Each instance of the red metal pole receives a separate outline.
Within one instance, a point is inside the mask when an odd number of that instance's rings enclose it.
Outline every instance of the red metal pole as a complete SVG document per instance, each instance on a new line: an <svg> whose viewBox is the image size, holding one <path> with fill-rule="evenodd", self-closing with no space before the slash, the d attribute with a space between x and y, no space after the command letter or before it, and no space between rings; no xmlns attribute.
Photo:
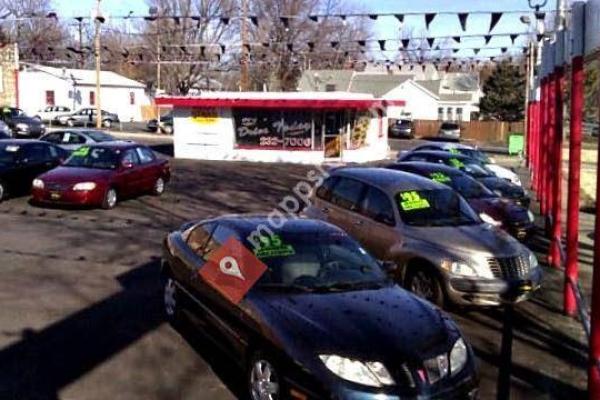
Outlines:
<svg viewBox="0 0 600 400"><path fill-rule="evenodd" d="M528 168L531 164L531 153L532 145L531 147L532 129L532 112L533 104L530 100L527 104L527 123L526 150L525 155L526 153L526 161Z"/></svg>
<svg viewBox="0 0 600 400"><path fill-rule="evenodd" d="M547 120L548 110L547 103L547 77L542 78L541 93L540 127L539 149L538 172L539 170L538 181L538 198L540 205L540 213L543 217L546 212L544 196L544 186L546 169L542 167L545 163L546 154Z"/></svg>
<svg viewBox="0 0 600 400"><path fill-rule="evenodd" d="M552 189L553 206L552 223L552 238L549 256L549 264L557 268L561 268L560 244L562 233L562 226L561 222L562 212L562 154L563 132L563 100L564 70L564 66L558 66L555 70L554 92L555 100L555 119L553 148L554 158L552 162L554 169Z"/></svg>
<svg viewBox="0 0 600 400"><path fill-rule="evenodd" d="M531 150L531 166L532 174L531 187L533 191L537 194L537 183L539 171L538 165L539 143L538 144L539 136L538 128L539 108L539 102L535 101L532 105L532 127Z"/></svg>
<svg viewBox="0 0 600 400"><path fill-rule="evenodd" d="M576 282L578 278L579 203L582 136L583 113L584 105L584 61L583 56L573 57L572 66L570 135L569 155L568 201L567 210L567 228L566 251L567 257L565 271L564 302L564 313L573 317L576 313L576 299L574 291L569 281Z"/></svg>
<svg viewBox="0 0 600 400"><path fill-rule="evenodd" d="M556 128L556 94L555 89L556 73L554 70L550 75L548 86L548 106L549 110L548 123L548 156L546 165L548 170L546 182L546 190L545 195L547 207L546 232L549 236L551 232L549 222L554 210L553 185L553 181L555 173L554 167Z"/></svg>

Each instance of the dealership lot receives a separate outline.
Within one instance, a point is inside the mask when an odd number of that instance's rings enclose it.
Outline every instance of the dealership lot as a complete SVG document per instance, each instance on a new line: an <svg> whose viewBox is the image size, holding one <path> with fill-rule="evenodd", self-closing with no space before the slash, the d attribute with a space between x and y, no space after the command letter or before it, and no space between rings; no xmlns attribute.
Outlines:
<svg viewBox="0 0 600 400"><path fill-rule="evenodd" d="M243 376L185 323L175 328L163 322L158 274L161 241L166 233L186 220L228 213L269 211L291 192L292 187L306 176L309 166L236 162L197 162L172 160L173 181L166 194L159 198L149 196L123 202L113 211L42 208L30 206L27 198L12 199L0 205L0 297L4 306L0 318L0 398L31 399L192 399L202 393L204 398L225 399L238 397L243 389ZM586 349L584 337L578 322L561 316L562 277L560 273L546 269L546 283L534 299L517 307L514 350L512 391L514 399L583 398L586 382ZM453 315L475 348L480 362L482 399L493 398L499 362L502 316L499 310L456 310ZM144 139L158 150L168 155L171 147L164 139ZM544 240L537 238L532 245L534 250L544 250Z"/></svg>

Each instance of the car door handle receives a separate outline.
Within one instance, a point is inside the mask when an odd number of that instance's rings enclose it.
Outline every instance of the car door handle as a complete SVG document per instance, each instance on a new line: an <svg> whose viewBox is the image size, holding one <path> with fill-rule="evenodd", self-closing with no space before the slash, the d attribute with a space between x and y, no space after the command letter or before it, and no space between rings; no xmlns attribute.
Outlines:
<svg viewBox="0 0 600 400"><path fill-rule="evenodd" d="M320 209L322 210L321 211L326 214L328 214L330 210L328 209L330 208L324 207Z"/></svg>

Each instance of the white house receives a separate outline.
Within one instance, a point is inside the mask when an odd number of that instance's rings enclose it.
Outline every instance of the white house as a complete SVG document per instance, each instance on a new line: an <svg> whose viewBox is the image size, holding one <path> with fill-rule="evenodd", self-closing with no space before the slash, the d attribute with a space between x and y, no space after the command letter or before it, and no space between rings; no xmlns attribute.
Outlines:
<svg viewBox="0 0 600 400"><path fill-rule="evenodd" d="M19 102L22 109L32 115L49 105L66 106L73 110L88 107L94 107L97 101L96 90L96 71L92 70L57 68L31 64L22 64L22 68L19 74ZM101 109L118 114L121 121L142 121L142 106L151 105L151 100L145 92L145 85L139 82L110 71L101 71L100 78L101 87L100 92Z"/></svg>

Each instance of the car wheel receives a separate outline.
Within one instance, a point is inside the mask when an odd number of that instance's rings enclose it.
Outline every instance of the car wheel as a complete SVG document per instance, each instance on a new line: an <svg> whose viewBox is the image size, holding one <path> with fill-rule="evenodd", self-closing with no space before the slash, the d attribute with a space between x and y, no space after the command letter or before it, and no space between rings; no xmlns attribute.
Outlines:
<svg viewBox="0 0 600 400"><path fill-rule="evenodd" d="M174 134L173 133L173 127L169 125L167 125L163 127L163 132L168 135Z"/></svg>
<svg viewBox="0 0 600 400"><path fill-rule="evenodd" d="M420 297L425 299L434 304L443 307L445 302L445 296L442 287L438 278L430 268L414 267L409 270L406 280L406 288L413 293Z"/></svg>
<svg viewBox="0 0 600 400"><path fill-rule="evenodd" d="M164 193L165 189L165 182L163 178L161 177L159 177L155 182L152 192L153 195L158 196L162 195Z"/></svg>
<svg viewBox="0 0 600 400"><path fill-rule="evenodd" d="M112 121L111 121L107 119L102 122L103 127L107 129L110 129L112 126Z"/></svg>
<svg viewBox="0 0 600 400"><path fill-rule="evenodd" d="M72 127L76 126L75 125L75 121L73 119L69 119L68 121L67 119L67 126Z"/></svg>
<svg viewBox="0 0 600 400"><path fill-rule="evenodd" d="M6 184L2 181L0 181L0 202L1 202L6 199L7 194L6 189Z"/></svg>
<svg viewBox="0 0 600 400"><path fill-rule="evenodd" d="M253 357L248 370L248 382L250 399L255 400L276 400L281 398L281 382L274 363L270 359L259 353L258 353Z"/></svg>
<svg viewBox="0 0 600 400"><path fill-rule="evenodd" d="M113 188L108 188L103 199L102 208L107 210L112 209L116 206L117 202L118 199L116 190Z"/></svg>
<svg viewBox="0 0 600 400"><path fill-rule="evenodd" d="M176 282L168 275L164 281L163 292L163 303L165 316L167 320L172 321L176 319L179 313L179 306L178 301L179 295Z"/></svg>

